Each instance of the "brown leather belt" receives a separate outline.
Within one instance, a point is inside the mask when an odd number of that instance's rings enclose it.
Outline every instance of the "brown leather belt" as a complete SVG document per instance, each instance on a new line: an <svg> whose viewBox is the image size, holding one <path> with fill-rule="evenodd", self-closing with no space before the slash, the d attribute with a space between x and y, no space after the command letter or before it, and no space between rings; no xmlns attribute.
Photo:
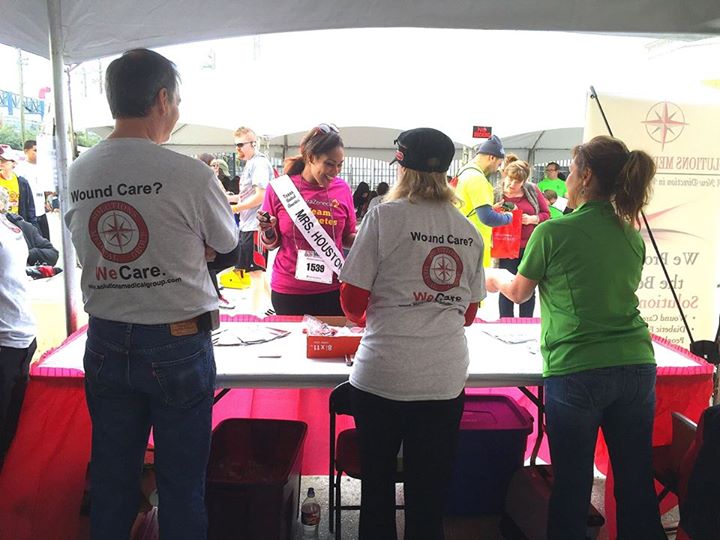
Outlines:
<svg viewBox="0 0 720 540"><path fill-rule="evenodd" d="M201 331L210 331L219 327L219 310L214 310L202 314L193 318L168 324L171 335L178 337L196 334Z"/></svg>

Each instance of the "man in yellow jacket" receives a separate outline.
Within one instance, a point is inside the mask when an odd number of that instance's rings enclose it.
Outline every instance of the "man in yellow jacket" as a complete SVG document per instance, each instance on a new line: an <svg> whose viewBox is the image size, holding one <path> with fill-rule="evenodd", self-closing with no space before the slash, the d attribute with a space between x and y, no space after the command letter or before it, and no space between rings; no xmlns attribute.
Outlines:
<svg viewBox="0 0 720 540"><path fill-rule="evenodd" d="M491 228L509 224L512 220L512 212L497 212L493 207L494 202L493 187L486 177L498 171L505 157L505 152L501 141L495 134L492 137L478 146L476 156L462 168L457 176L458 180L456 194L461 203L460 210L476 227L482 238L484 245L483 265L488 268L491 263Z"/></svg>

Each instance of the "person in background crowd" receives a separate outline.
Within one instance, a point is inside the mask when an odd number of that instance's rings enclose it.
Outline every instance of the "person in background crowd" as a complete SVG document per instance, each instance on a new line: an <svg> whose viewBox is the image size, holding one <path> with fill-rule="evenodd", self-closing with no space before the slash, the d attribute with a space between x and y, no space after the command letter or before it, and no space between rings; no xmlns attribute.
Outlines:
<svg viewBox="0 0 720 540"><path fill-rule="evenodd" d="M269 289L266 274L268 251L261 243L259 237L257 212L262 205L269 182L274 178L273 168L268 158L257 150L257 136L253 130L247 127L239 127L234 134L238 158L245 162L239 181L238 195L229 197L230 202L234 203L233 210L237 216L240 233L241 255L235 270L239 273L249 272L251 283L251 295L253 308L256 312L260 310Z"/></svg>
<svg viewBox="0 0 720 540"><path fill-rule="evenodd" d="M550 189L555 191L558 197L567 197L567 189L566 182L559 178L559 164L555 162L549 162L545 167L545 177L537 185L541 192Z"/></svg>
<svg viewBox="0 0 720 540"><path fill-rule="evenodd" d="M57 262L59 255L58 250L54 248L50 241L41 235L37 228L23 220L21 216L7 213L10 198L9 193L6 188L0 187L0 214L5 215L6 219L21 230L24 236L28 249L27 265L31 266L38 265L45 265L54 266Z"/></svg>
<svg viewBox="0 0 720 540"><path fill-rule="evenodd" d="M495 202L508 202L513 204L522 211L522 222L520 242L520 251L517 258L498 258L500 268L508 270L511 274L516 274L530 236L537 225L550 218L549 208L545 199L536 186L529 181L531 174L531 169L529 164L513 155L513 159L509 164L510 155L508 155L503 173L502 186L495 192ZM514 317L514 303L501 294L498 299L500 317L506 318ZM519 306L519 318L532 318L535 306L535 293Z"/></svg>
<svg viewBox="0 0 720 540"><path fill-rule="evenodd" d="M463 327L472 324L479 303L485 296L482 241L476 229L455 209L453 191L446 182L446 172L454 156L454 143L444 133L427 127L402 132L397 139L398 181L383 203L368 213L341 273L343 310L351 321L367 325L350 375L352 408L359 436L362 473L360 540L396 539L395 506L395 481L398 451L403 444L405 509L405 538L416 540L439 540L443 538L443 511L449 486L459 424L462 415L469 357ZM450 259L449 275L426 271L429 266ZM415 240L418 233L440 239L427 242ZM451 235L466 241L450 244L446 239ZM418 300L418 294L441 299L433 301Z"/></svg>
<svg viewBox="0 0 720 540"><path fill-rule="evenodd" d="M210 167L213 160L214 159L215 159L213 155L209 153L202 153L196 157L204 163Z"/></svg>
<svg viewBox="0 0 720 540"><path fill-rule="evenodd" d="M558 198L557 194L554 190L548 189L542 192L549 206L550 215L551 219L557 218L563 215L563 212L554 206Z"/></svg>
<svg viewBox="0 0 720 540"><path fill-rule="evenodd" d="M374 207L383 202L383 199L389 190L389 184L385 182L380 182L377 186L377 191L376 189L377 196L371 199L369 203L368 202L368 207L367 212L370 212Z"/></svg>
<svg viewBox="0 0 720 540"><path fill-rule="evenodd" d="M15 434L29 376L29 365L37 347L35 322L30 310L30 299L27 287L26 267L28 256L28 249L22 230L9 219L10 215L2 211L0 215L0 470ZM0 203L4 206L7 202L7 190L0 189L3 193Z"/></svg>
<svg viewBox="0 0 720 540"><path fill-rule="evenodd" d="M237 264L240 254L240 246L238 245L232 252L225 254L216 253L215 257L207 262L207 266L210 277L218 296L219 308L224 309L231 310L235 308L235 304L222 294L217 275L224 270L233 267ZM225 163L224 160L211 159L210 165L214 172L218 174L219 165L213 166L212 164L218 161ZM207 159L210 154L202 154L197 158L204 162L203 159ZM223 190L226 190L219 175L216 177ZM227 165L225 167L227 171Z"/></svg>
<svg viewBox="0 0 720 540"><path fill-rule="evenodd" d="M493 205L493 187L486 177L496 172L502 164L505 157L505 152L501 140L494 135L478 146L475 158L461 169L457 175L458 181L455 191L460 204L459 209L461 213L473 223L482 237L485 249L484 263L487 268L491 265L491 228L509 224L512 220L512 212L502 211L500 204Z"/></svg>
<svg viewBox="0 0 720 540"><path fill-rule="evenodd" d="M15 167L15 172L18 176L26 179L30 185L33 192L33 197L37 221L36 226L44 238L50 241L50 235L48 222L46 214L47 211L52 211L52 208L48 208L47 199L48 196L55 196L55 187L46 179L39 177L37 163L37 145L35 140L27 140L24 144L23 149L25 156L25 160L18 163Z"/></svg>
<svg viewBox="0 0 720 540"><path fill-rule="evenodd" d="M329 124L320 124L305 135L300 144L300 155L288 158L285 162L284 169L297 194L307 205L312 215L307 217L289 213L280 200L275 181L267 191L261 211L267 213L260 222L262 242L270 249L279 248L272 271L271 293L273 308L278 315L342 315L339 294L339 281L330 264L317 253L319 244L311 245L301 231L315 223L314 232L322 228L329 237L329 245L324 246L325 256L342 261L342 249L352 246L356 233L356 217L349 185L339 176L344 160L344 145L336 126Z"/></svg>
<svg viewBox="0 0 720 540"><path fill-rule="evenodd" d="M26 221L37 227L37 220L32 188L27 180L23 177L17 175L14 171L15 166L19 160L15 151L10 149L4 149L0 147L0 187L4 187L9 192L9 204L7 208L7 213L20 215Z"/></svg>
<svg viewBox="0 0 720 540"><path fill-rule="evenodd" d="M359 183L353 194L353 202L355 209L357 219L360 221L367 211L370 193L370 186L364 181Z"/></svg>
<svg viewBox="0 0 720 540"><path fill-rule="evenodd" d="M499 291L517 304L527 300L539 284L542 316L541 327L546 422L555 479L549 504L547 540L576 540L585 538L587 511L593 483L593 461L598 429L602 428L615 477L615 495L618 508L618 538L638 540L665 540L653 482L652 463L652 434L655 409L656 366L650 333L638 309L637 291L645 257L645 244L637 229L639 213L649 200L655 167L652 157L641 151L629 151L622 141L601 135L575 148L567 184L569 201L577 210L561 219L550 220L538 226L530 238L516 276L509 274L487 277L488 292Z"/></svg>
<svg viewBox="0 0 720 540"><path fill-rule="evenodd" d="M230 178L228 164L224 159L216 158L211 161L210 166L216 174L227 194L236 195L239 193L239 177Z"/></svg>
<svg viewBox="0 0 720 540"><path fill-rule="evenodd" d="M154 437L156 478L160 503L159 536L176 540L203 540L207 538L207 518L204 498L216 370L210 331L217 326L218 299L206 269L206 261L236 248L239 234L224 191L208 166L159 145L168 140L179 117L179 75L172 61L148 49L133 49L112 61L106 69L106 94L115 125L110 136L82 154L69 168L69 190L95 195L70 201L65 217L82 268L81 287L89 321L84 361L86 397L92 423L90 536L94 540L127 540L138 511L139 478L151 428ZM131 179L155 188L134 194L121 195L116 186ZM131 235L112 234L117 227L135 232ZM112 198L98 192L109 185L112 189Z"/></svg>

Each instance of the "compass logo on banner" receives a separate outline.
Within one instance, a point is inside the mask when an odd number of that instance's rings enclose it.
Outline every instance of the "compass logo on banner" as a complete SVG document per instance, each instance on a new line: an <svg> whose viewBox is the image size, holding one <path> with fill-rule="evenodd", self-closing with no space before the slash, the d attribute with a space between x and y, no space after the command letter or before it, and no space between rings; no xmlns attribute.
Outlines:
<svg viewBox="0 0 720 540"><path fill-rule="evenodd" d="M422 273L424 283L431 289L436 291L443 292L458 286L463 270L463 265L459 256L452 248L444 247L435 247L428 254L423 264Z"/></svg>
<svg viewBox="0 0 720 540"><path fill-rule="evenodd" d="M147 226L144 220L137 210L131 205L121 201L107 201L97 206L91 214L88 225L91 240L105 259L117 263L127 263L135 260L142 255L148 246L149 234Z"/></svg>
<svg viewBox="0 0 720 540"><path fill-rule="evenodd" d="M684 114L678 105L667 101L654 104L647 112L646 119L640 123L644 124L648 134L653 140L661 144L662 151L665 145L674 141L681 135L686 125Z"/></svg>

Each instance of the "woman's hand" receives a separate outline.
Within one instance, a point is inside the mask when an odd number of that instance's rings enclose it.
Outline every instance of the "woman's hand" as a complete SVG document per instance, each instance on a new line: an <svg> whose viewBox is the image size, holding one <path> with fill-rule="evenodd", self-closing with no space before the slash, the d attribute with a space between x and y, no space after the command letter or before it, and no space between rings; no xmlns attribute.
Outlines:
<svg viewBox="0 0 720 540"><path fill-rule="evenodd" d="M496 203L492 206L493 210L494 210L501 213L505 213L505 209L503 208L504 200L504 199L502 199Z"/></svg>
<svg viewBox="0 0 720 540"><path fill-rule="evenodd" d="M522 216L522 223L523 225L527 225L531 224L536 225L539 223L539 216L537 215L531 215L523 213Z"/></svg>
<svg viewBox="0 0 720 540"><path fill-rule="evenodd" d="M512 282L515 276L506 269L487 268L485 269L486 287L487 292L492 293L498 292L503 285Z"/></svg>
<svg viewBox="0 0 720 540"><path fill-rule="evenodd" d="M259 225L262 232L275 228L277 224L277 217L273 216L266 212L260 211L257 212Z"/></svg>

